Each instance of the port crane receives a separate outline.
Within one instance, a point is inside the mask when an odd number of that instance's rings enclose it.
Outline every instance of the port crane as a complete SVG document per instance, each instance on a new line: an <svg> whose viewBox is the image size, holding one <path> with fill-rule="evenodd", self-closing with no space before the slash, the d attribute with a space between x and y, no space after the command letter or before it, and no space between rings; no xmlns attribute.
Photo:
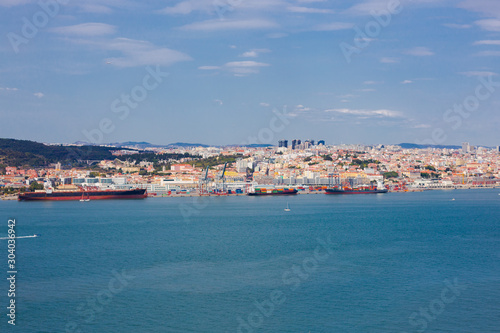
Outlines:
<svg viewBox="0 0 500 333"><path fill-rule="evenodd" d="M203 178L200 177L199 184L199 193L202 194L208 191L208 181L209 183L208 174L209 168L207 165Z"/></svg>
<svg viewBox="0 0 500 333"><path fill-rule="evenodd" d="M222 191L225 192L225 173L227 166L227 162L225 163L220 176L218 177L218 181L216 187L218 190L219 188L218 184L222 183Z"/></svg>

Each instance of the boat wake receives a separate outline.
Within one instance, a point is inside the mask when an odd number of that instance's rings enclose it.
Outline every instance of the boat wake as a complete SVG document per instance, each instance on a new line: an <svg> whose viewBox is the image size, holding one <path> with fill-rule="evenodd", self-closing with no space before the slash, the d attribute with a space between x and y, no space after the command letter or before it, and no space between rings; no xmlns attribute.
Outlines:
<svg viewBox="0 0 500 333"><path fill-rule="evenodd" d="M12 238L8 237L0 237L0 240L17 239L28 238L36 238L41 236L37 234L34 235L26 236L17 236Z"/></svg>

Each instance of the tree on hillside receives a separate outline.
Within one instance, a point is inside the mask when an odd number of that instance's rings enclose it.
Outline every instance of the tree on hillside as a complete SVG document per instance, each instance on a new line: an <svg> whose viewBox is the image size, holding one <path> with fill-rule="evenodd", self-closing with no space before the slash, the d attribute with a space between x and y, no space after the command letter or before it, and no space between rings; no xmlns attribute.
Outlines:
<svg viewBox="0 0 500 333"><path fill-rule="evenodd" d="M383 174L383 177L387 179L392 178L396 178L400 175L398 175L398 172L394 171L389 171L391 172L387 172Z"/></svg>
<svg viewBox="0 0 500 333"><path fill-rule="evenodd" d="M30 184L29 189L31 191L39 190L43 190L44 189L44 185L42 184L40 184L36 181L35 181Z"/></svg>

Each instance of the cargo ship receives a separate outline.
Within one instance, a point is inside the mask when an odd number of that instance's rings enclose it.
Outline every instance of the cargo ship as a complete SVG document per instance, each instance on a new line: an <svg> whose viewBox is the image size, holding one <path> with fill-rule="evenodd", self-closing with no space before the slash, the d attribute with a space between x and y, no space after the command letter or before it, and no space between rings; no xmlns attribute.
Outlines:
<svg viewBox="0 0 500 333"><path fill-rule="evenodd" d="M51 190L36 192L30 192L20 193L18 197L18 201L33 201L37 200L60 201L74 200L87 201L93 200L116 199L141 199L147 197L146 189L116 190L109 189L104 190L90 190L68 191L51 191Z"/></svg>
<svg viewBox="0 0 500 333"><path fill-rule="evenodd" d="M298 190L296 189L284 188L280 188L276 189L276 188L272 189L260 188L256 188L255 190L248 193L248 195L253 196L277 195L294 195L298 193Z"/></svg>
<svg viewBox="0 0 500 333"><path fill-rule="evenodd" d="M345 186L336 186L325 189L325 193L328 194L369 194L386 193L389 191L382 186L377 186L371 185L369 186L359 186L355 187Z"/></svg>

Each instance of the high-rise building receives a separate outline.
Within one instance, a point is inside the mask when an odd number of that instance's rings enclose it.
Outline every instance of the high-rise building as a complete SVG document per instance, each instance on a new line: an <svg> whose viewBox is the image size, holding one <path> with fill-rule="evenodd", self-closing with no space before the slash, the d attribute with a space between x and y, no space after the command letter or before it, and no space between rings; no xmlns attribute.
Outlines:
<svg viewBox="0 0 500 333"><path fill-rule="evenodd" d="M463 153L467 153L471 151L471 148L469 143L467 142L463 142L462 145L462 151Z"/></svg>
<svg viewBox="0 0 500 333"><path fill-rule="evenodd" d="M287 148L288 146L288 140L279 140L278 145L280 147L282 147Z"/></svg>
<svg viewBox="0 0 500 333"><path fill-rule="evenodd" d="M319 140L317 144L320 145L325 145L325 141L323 140Z"/></svg>
<svg viewBox="0 0 500 333"><path fill-rule="evenodd" d="M295 150L297 145L297 140L292 140L292 148L291 146L292 150Z"/></svg>

